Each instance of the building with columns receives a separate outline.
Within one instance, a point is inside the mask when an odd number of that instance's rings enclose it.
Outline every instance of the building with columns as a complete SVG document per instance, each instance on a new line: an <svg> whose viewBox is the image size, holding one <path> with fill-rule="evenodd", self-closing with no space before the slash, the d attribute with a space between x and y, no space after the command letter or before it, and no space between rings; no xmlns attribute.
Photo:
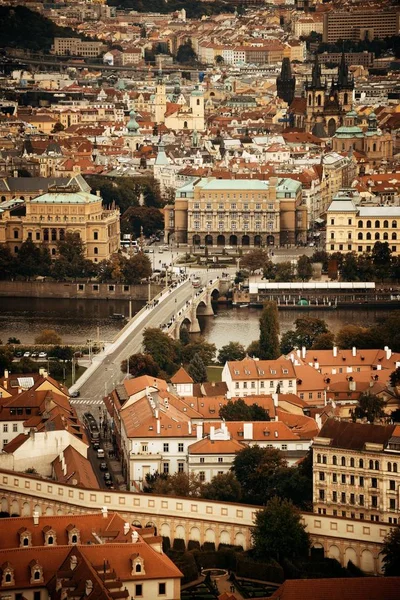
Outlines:
<svg viewBox="0 0 400 600"><path fill-rule="evenodd" d="M203 244L210 246L259 246L281 244L295 244L306 240L307 224L307 206L303 204L301 183L288 178L271 177L268 181L260 180L220 180L213 178L208 178L193 180L177 190L175 204L165 206L165 240L174 233L176 242L192 244L196 246Z"/></svg>

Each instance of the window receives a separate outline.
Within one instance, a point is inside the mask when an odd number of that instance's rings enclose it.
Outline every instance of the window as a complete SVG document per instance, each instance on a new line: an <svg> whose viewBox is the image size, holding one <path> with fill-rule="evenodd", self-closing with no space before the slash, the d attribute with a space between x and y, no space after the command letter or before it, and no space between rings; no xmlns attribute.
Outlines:
<svg viewBox="0 0 400 600"><path fill-rule="evenodd" d="M341 457L341 466L346 466L346 461L345 457Z"/></svg>
<svg viewBox="0 0 400 600"><path fill-rule="evenodd" d="M288 447L287 444L282 444L282 451L287 451Z"/></svg>
<svg viewBox="0 0 400 600"><path fill-rule="evenodd" d="M332 500L333 502L337 502L337 491L333 491L332 494Z"/></svg>
<svg viewBox="0 0 400 600"><path fill-rule="evenodd" d="M166 583L159 583L159 592L158 590L159 595L165 595L166 593Z"/></svg>
<svg viewBox="0 0 400 600"><path fill-rule="evenodd" d="M184 444L182 443L178 443L178 452L184 452Z"/></svg>
<svg viewBox="0 0 400 600"><path fill-rule="evenodd" d="M94 231L94 240L98 240L98 231Z"/></svg>
<svg viewBox="0 0 400 600"><path fill-rule="evenodd" d="M6 433L8 432L8 424L3 424L3 432Z"/></svg>
<svg viewBox="0 0 400 600"><path fill-rule="evenodd" d="M201 482L204 482L205 480L205 473L204 471L200 471L199 474L199 478Z"/></svg>
<svg viewBox="0 0 400 600"><path fill-rule="evenodd" d="M369 463L369 469L373 469L374 467L374 465L373 460L370 460Z"/></svg>
<svg viewBox="0 0 400 600"><path fill-rule="evenodd" d="M98 248L96 247L94 247L94 254L97 255L98 255Z"/></svg>
<svg viewBox="0 0 400 600"><path fill-rule="evenodd" d="M169 443L164 443L163 446L163 451L165 452L169 452Z"/></svg>
<svg viewBox="0 0 400 600"><path fill-rule="evenodd" d="M359 462L359 468L364 468L364 463L363 459L360 459Z"/></svg>
<svg viewBox="0 0 400 600"><path fill-rule="evenodd" d="M346 494L347 493L343 492L341 494L341 501L342 503L346 503Z"/></svg>
<svg viewBox="0 0 400 600"><path fill-rule="evenodd" d="M33 600L41 600L41 591L35 591L34 593Z"/></svg>
<svg viewBox="0 0 400 600"><path fill-rule="evenodd" d="M379 470L380 468L379 461L375 461L374 466L375 464L375 470Z"/></svg>
<svg viewBox="0 0 400 600"><path fill-rule="evenodd" d="M52 545L54 544L54 540L53 536L49 536L47 542L48 545Z"/></svg>
<svg viewBox="0 0 400 600"><path fill-rule="evenodd" d="M19 235L19 234L18 230L14 230L14 239L18 239Z"/></svg>
<svg viewBox="0 0 400 600"><path fill-rule="evenodd" d="M360 495L359 498L359 502L360 506L364 506L364 495Z"/></svg>
<svg viewBox="0 0 400 600"><path fill-rule="evenodd" d="M346 475L344 474L341 475L341 480L342 484L345 484L346 482Z"/></svg>
<svg viewBox="0 0 400 600"><path fill-rule="evenodd" d="M40 580L41 578L41 574L39 570L35 570L34 575L34 580Z"/></svg>
<svg viewBox="0 0 400 600"><path fill-rule="evenodd" d="M354 458L350 458L350 467L354 468L355 467L355 463Z"/></svg>
<svg viewBox="0 0 400 600"><path fill-rule="evenodd" d="M169 474L169 464L168 462L164 462L163 465L163 473L165 474Z"/></svg>
<svg viewBox="0 0 400 600"><path fill-rule="evenodd" d="M327 458L325 454L324 456L323 454L322 459L323 464L327 464Z"/></svg>
<svg viewBox="0 0 400 600"><path fill-rule="evenodd" d="M366 223L366 227L369 228L371 228L371 222L369 219Z"/></svg>
<svg viewBox="0 0 400 600"><path fill-rule="evenodd" d="M377 508L378 504L378 497L376 496L371 496L371 505L373 508Z"/></svg>
<svg viewBox="0 0 400 600"><path fill-rule="evenodd" d="M325 490L321 489L319 491L319 499L323 501L325 498Z"/></svg>
<svg viewBox="0 0 400 600"><path fill-rule="evenodd" d="M319 454L317 454L317 463L321 463L321 455Z"/></svg>
<svg viewBox="0 0 400 600"><path fill-rule="evenodd" d="M184 471L184 463L182 462L178 462L178 473L183 473Z"/></svg>
<svg viewBox="0 0 400 600"><path fill-rule="evenodd" d="M371 487L376 488L378 487L377 480L377 478L371 478Z"/></svg>
<svg viewBox="0 0 400 600"><path fill-rule="evenodd" d="M332 475L332 481L333 483L337 483L337 475L338 474L334 473Z"/></svg>
<svg viewBox="0 0 400 600"><path fill-rule="evenodd" d="M135 595L138 596L142 596L143 590L142 584L136 584L135 587Z"/></svg>
<svg viewBox="0 0 400 600"><path fill-rule="evenodd" d="M397 473L397 463L393 463L393 472Z"/></svg>
<svg viewBox="0 0 400 600"><path fill-rule="evenodd" d="M356 476L352 475L350 477L350 485L353 485L354 487L355 483L355 477Z"/></svg>
<svg viewBox="0 0 400 600"><path fill-rule="evenodd" d="M395 510L396 508L396 500L393 498L392 497L389 501L389 506L391 510Z"/></svg>
<svg viewBox="0 0 400 600"><path fill-rule="evenodd" d="M142 571L142 565L139 563L138 562L135 566L135 572L137 573L141 573Z"/></svg>
<svg viewBox="0 0 400 600"><path fill-rule="evenodd" d="M393 220L392 223L392 228L397 228L397 221Z"/></svg>
<svg viewBox="0 0 400 600"><path fill-rule="evenodd" d="M337 458L335 454L332 458L332 463L333 465L337 465Z"/></svg>
<svg viewBox="0 0 400 600"><path fill-rule="evenodd" d="M396 489L396 484L395 480L390 480L389 483L389 488L391 491L395 491Z"/></svg>
<svg viewBox="0 0 400 600"><path fill-rule="evenodd" d="M223 462L223 457L218 457L218 462L221 463Z"/></svg>
<svg viewBox="0 0 400 600"><path fill-rule="evenodd" d="M200 463L204 463L205 462L205 458L204 457L200 457Z"/></svg>
<svg viewBox="0 0 400 600"><path fill-rule="evenodd" d="M354 506L355 502L355 495L356 494L352 493L350 495L350 504L353 504Z"/></svg>

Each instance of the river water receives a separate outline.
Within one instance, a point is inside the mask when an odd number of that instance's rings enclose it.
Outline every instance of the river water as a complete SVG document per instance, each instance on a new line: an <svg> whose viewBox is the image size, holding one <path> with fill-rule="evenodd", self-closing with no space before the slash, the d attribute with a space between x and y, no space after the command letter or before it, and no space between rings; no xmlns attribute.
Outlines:
<svg viewBox="0 0 400 600"><path fill-rule="evenodd" d="M129 314L128 300L111 300L107 301L75 299L52 299L0 298L0 339L6 342L9 337L18 337L23 344L33 343L36 336L44 329L54 329L61 336L64 343L71 344L85 343L87 339L96 340L98 335L100 340L111 341L125 323L114 319L110 316L115 313ZM259 318L261 309L253 308L231 308L220 304L216 309L216 317L200 317L199 320L203 335L219 349L230 341L237 341L246 346L259 337ZM309 310L305 309L279 310L279 316L281 333L291 329L296 318L300 316L315 316L326 321L330 330L335 333L345 324L373 325L389 315L389 311L364 308L355 310L342 309L332 310L327 309ZM144 303L132 301L133 314L137 312Z"/></svg>

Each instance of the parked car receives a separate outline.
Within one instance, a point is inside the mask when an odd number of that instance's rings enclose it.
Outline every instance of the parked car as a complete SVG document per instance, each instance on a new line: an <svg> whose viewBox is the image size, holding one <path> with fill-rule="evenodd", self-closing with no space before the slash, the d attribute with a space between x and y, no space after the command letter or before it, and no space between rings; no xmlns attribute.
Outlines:
<svg viewBox="0 0 400 600"><path fill-rule="evenodd" d="M107 463L105 462L101 462L99 466L100 470L103 471L107 471Z"/></svg>
<svg viewBox="0 0 400 600"><path fill-rule="evenodd" d="M103 448L98 448L97 451L97 458L102 459L106 458L105 457L105 453Z"/></svg>
<svg viewBox="0 0 400 600"><path fill-rule="evenodd" d="M112 479L108 479L105 481L105 485L108 487L113 487L113 483Z"/></svg>
<svg viewBox="0 0 400 600"><path fill-rule="evenodd" d="M43 359L46 358L47 358L47 353L42 351L42 352L39 353L38 357Z"/></svg>
<svg viewBox="0 0 400 600"><path fill-rule="evenodd" d="M23 354L20 350L19 352L16 352L15 355L16 358L22 358Z"/></svg>
<svg viewBox="0 0 400 600"><path fill-rule="evenodd" d="M36 352L32 352L31 354L31 358L36 358L38 357L38 353Z"/></svg>
<svg viewBox="0 0 400 600"><path fill-rule="evenodd" d="M24 358L29 358L31 355L32 354L28 351L26 351L23 355Z"/></svg>
<svg viewBox="0 0 400 600"><path fill-rule="evenodd" d="M97 451L100 447L100 445L98 441L94 441L93 444L93 449Z"/></svg>
<svg viewBox="0 0 400 600"><path fill-rule="evenodd" d="M80 392L81 391L77 390L70 393L70 397L73 398L78 398L80 396Z"/></svg>

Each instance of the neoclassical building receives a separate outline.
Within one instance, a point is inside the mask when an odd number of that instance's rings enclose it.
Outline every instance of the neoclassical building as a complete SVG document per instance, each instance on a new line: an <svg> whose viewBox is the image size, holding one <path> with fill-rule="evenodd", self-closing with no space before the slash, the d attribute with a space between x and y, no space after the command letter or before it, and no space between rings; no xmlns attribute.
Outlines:
<svg viewBox="0 0 400 600"><path fill-rule="evenodd" d="M301 183L288 178L271 177L268 181L260 180L221 180L214 178L197 179L177 189L175 203L165 207L165 240L173 233L177 242L198 245L204 244L208 246L255 246L293 244L306 240L307 224L307 206L303 204Z"/></svg>
<svg viewBox="0 0 400 600"><path fill-rule="evenodd" d="M29 238L36 244L47 246L52 256L57 254L57 242L62 241L67 233L78 233L85 245L86 257L94 262L98 262L109 257L119 249L120 239L119 209L114 207L107 209L103 207L101 196L83 191L73 184L66 186L50 186L47 192L36 197L23 200L6 201L0 204L0 244L6 244L13 254L17 254L22 243Z"/></svg>

